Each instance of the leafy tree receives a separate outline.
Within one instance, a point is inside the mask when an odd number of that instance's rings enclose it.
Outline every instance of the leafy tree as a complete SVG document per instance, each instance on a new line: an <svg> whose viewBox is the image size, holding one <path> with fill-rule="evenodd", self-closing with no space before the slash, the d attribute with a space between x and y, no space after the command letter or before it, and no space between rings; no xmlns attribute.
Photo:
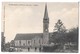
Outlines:
<svg viewBox="0 0 80 54"><path fill-rule="evenodd" d="M60 19L56 22L58 23L55 23L54 29L55 33L54 31L53 34L51 38L51 41L55 43L64 43L65 41L66 28L65 27Z"/></svg>
<svg viewBox="0 0 80 54"><path fill-rule="evenodd" d="M73 28L69 30L69 33L68 31L65 41L66 39L66 42L70 44L70 43L74 44L74 45L73 49L78 50L78 26L77 28Z"/></svg>
<svg viewBox="0 0 80 54"><path fill-rule="evenodd" d="M5 51L5 41L4 32L2 32L1 35L1 51Z"/></svg>
<svg viewBox="0 0 80 54"><path fill-rule="evenodd" d="M11 40L10 45L10 47L14 47L14 40Z"/></svg>
<svg viewBox="0 0 80 54"><path fill-rule="evenodd" d="M78 43L78 28L79 27L70 29L66 37L67 37L68 40L66 41L70 42L74 42Z"/></svg>
<svg viewBox="0 0 80 54"><path fill-rule="evenodd" d="M54 27L56 28L54 30L60 33L63 32L67 31L66 30L66 29L61 20L59 19L57 23L56 22Z"/></svg>

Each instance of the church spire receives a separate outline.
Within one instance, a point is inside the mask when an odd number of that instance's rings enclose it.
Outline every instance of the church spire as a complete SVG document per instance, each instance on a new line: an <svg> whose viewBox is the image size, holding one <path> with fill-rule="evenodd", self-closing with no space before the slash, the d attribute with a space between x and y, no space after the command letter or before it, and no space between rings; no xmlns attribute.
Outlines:
<svg viewBox="0 0 80 54"><path fill-rule="evenodd" d="M49 44L49 28L48 30L49 26L49 20L47 8L47 3L45 6L45 9L43 21L43 44L45 45Z"/></svg>
<svg viewBox="0 0 80 54"><path fill-rule="evenodd" d="M47 7L47 3L45 6L44 18L44 19L48 19L48 14Z"/></svg>

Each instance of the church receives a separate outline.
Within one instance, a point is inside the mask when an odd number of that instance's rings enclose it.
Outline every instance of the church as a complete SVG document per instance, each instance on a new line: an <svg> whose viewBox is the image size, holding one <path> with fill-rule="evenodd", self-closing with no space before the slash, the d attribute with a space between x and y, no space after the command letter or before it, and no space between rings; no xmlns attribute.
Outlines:
<svg viewBox="0 0 80 54"><path fill-rule="evenodd" d="M45 5L45 8L43 20L43 33L32 33L26 34L28 33L21 33L23 34L20 33L16 34L15 38L14 39L14 43L16 51L22 52L20 51L31 52L38 52L42 50L43 46L47 46L49 43L49 35L50 37L51 33L49 33L49 28L48 30L49 26L49 20L47 8L47 5Z"/></svg>

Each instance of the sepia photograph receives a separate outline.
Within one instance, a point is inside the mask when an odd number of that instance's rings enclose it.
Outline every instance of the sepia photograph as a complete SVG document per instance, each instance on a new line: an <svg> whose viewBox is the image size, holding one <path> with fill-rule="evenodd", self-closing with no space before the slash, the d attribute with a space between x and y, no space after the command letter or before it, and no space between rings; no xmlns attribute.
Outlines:
<svg viewBox="0 0 80 54"><path fill-rule="evenodd" d="M78 50L79 46L79 30L78 32L79 28L79 3L77 2L2 2L2 11L1 15L2 13L1 24L1 52L44 52L61 53L78 53L79 49Z"/></svg>

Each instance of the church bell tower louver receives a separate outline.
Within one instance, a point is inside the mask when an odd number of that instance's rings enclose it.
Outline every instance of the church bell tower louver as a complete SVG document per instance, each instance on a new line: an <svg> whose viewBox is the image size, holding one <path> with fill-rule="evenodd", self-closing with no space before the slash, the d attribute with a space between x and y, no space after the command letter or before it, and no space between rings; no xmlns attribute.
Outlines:
<svg viewBox="0 0 80 54"><path fill-rule="evenodd" d="M47 5L45 5L45 9L43 21L43 45L48 45L49 43L49 29L48 31L49 25L49 20L47 8Z"/></svg>

